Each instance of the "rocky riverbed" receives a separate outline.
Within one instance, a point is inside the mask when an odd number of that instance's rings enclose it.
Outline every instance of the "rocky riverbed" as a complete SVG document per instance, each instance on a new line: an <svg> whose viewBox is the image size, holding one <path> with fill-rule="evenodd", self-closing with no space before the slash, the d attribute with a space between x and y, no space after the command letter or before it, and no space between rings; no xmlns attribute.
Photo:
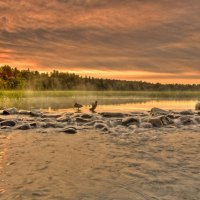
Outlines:
<svg viewBox="0 0 200 200"><path fill-rule="evenodd" d="M54 129L54 131L63 132L70 134L74 134L81 130L89 129L92 130L97 130L102 133L113 134L115 135L120 134L130 134L134 132L143 132L151 130L160 130L180 129L199 130L200 124L200 112L196 111L189 110L181 111L171 111L163 110L159 108L153 108L149 111L145 112L115 113L116 112L88 113L44 113L39 110L33 110L29 111L23 110L18 110L15 108L8 108L0 111L0 131L20 130L39 129L39 130Z"/></svg>
<svg viewBox="0 0 200 200"><path fill-rule="evenodd" d="M126 113L43 113L39 110L25 111L20 111L15 108L1 110L0 122L0 199L5 200L73 200L77 199L84 200L130 200L134 199L139 200L200 200L200 191L199 187L200 183L200 133L199 129L200 125L199 115L198 111L167 111L157 108L153 108L148 112Z"/></svg>

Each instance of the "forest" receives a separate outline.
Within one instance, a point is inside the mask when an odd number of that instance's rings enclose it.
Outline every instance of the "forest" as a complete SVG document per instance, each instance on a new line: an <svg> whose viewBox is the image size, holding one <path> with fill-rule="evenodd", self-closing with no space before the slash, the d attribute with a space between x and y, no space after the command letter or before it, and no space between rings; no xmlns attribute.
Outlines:
<svg viewBox="0 0 200 200"><path fill-rule="evenodd" d="M89 77L83 77L79 75L71 73L60 72L56 70L49 72L42 73L40 72L27 69L28 70L20 70L14 67L13 67L7 65L0 67L0 90L19 90L23 89L40 90L101 90L99 91L106 90L114 90L137 91L176 91L180 90L191 91L196 91L200 90L200 84L171 84L151 83L140 81L113 80L109 79L104 79Z"/></svg>

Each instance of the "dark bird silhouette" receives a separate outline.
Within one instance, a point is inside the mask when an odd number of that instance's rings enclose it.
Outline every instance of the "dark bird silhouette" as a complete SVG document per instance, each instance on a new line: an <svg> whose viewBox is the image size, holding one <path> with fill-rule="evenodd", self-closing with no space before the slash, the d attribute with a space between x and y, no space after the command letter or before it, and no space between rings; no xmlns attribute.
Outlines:
<svg viewBox="0 0 200 200"><path fill-rule="evenodd" d="M74 108L78 108L77 109L79 112L81 107L82 109L83 105L79 104L78 104L77 101L74 105Z"/></svg>
<svg viewBox="0 0 200 200"><path fill-rule="evenodd" d="M95 112L96 107L97 109L98 102L96 100L93 104L92 102L92 107L90 109L91 112Z"/></svg>

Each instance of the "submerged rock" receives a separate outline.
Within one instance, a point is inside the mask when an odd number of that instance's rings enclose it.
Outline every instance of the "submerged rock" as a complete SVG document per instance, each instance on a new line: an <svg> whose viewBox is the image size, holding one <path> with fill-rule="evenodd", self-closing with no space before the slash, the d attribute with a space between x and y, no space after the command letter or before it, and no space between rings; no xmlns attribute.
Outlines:
<svg viewBox="0 0 200 200"><path fill-rule="evenodd" d="M3 111L3 115L7 115L18 114L18 110L15 108L9 108L4 110Z"/></svg>
<svg viewBox="0 0 200 200"><path fill-rule="evenodd" d="M16 122L11 120L8 120L0 122L0 125L3 126L11 126L9 127L14 126L16 125Z"/></svg>

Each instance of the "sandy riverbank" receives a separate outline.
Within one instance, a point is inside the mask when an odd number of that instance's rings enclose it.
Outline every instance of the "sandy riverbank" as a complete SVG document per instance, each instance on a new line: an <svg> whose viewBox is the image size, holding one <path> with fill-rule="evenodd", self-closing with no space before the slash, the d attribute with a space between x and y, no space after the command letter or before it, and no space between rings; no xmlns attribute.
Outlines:
<svg viewBox="0 0 200 200"><path fill-rule="evenodd" d="M0 200L35 200L39 199L44 200L48 199L63 200L91 199L92 200L141 200L145 199L172 200L200 200L200 132L196 131L168 131L164 132L152 130L148 132L119 136L104 135L91 131L79 131L78 134L72 135L56 132L52 129L42 130L13 131L1 133L1 165Z"/></svg>

